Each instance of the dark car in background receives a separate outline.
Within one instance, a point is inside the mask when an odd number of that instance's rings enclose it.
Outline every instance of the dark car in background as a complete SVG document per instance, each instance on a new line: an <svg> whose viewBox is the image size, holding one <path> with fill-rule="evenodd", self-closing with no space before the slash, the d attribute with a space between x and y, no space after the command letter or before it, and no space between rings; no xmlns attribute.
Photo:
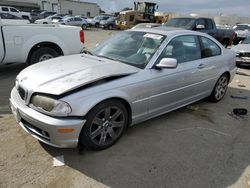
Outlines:
<svg viewBox="0 0 250 188"><path fill-rule="evenodd" d="M234 39L236 35L233 29L217 29L216 25L213 19L207 18L201 18L187 17L183 17L181 18L173 18L164 24L164 26L168 26L172 27L183 28L185 29L197 31L209 34L210 35L216 39L225 47L232 45L233 39Z"/></svg>
<svg viewBox="0 0 250 188"><path fill-rule="evenodd" d="M100 21L100 27L104 29L109 29L110 30L117 27L116 26L117 17L111 17L106 20L104 20Z"/></svg>

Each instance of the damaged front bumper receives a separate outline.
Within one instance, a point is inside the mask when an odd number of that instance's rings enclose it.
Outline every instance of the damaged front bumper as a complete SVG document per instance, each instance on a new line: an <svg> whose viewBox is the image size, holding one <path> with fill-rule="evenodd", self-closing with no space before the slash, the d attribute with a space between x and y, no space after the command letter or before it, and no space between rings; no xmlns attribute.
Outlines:
<svg viewBox="0 0 250 188"><path fill-rule="evenodd" d="M34 110L25 104L25 103L21 98L16 88L14 87L11 92L10 102L10 106L13 114L16 120L23 129L34 137L42 142L55 147L66 148L70 148L77 147L80 133L84 124L85 124L86 120L78 118L66 117L63 118L53 117L43 114ZM62 129L69 129L74 130L69 133L65 133L58 131Z"/></svg>

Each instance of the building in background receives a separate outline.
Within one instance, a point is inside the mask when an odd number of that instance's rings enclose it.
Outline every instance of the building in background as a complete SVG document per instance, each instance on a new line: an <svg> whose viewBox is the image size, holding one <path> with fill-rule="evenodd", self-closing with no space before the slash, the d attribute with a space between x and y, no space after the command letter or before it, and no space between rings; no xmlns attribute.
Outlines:
<svg viewBox="0 0 250 188"><path fill-rule="evenodd" d="M84 15L88 17L93 17L99 14L100 10L100 6L95 3L82 2L78 1L66 0L59 0L60 4L60 12L66 14L66 13L74 15Z"/></svg>
<svg viewBox="0 0 250 188"><path fill-rule="evenodd" d="M89 17L93 17L99 14L100 8L96 3L83 2L78 0L38 0L38 3L42 10L52 11L57 12L63 14L80 15L84 15Z"/></svg>
<svg viewBox="0 0 250 188"><path fill-rule="evenodd" d="M51 11L55 12L60 13L59 4L59 0L37 0L37 2L39 5L41 10Z"/></svg>
<svg viewBox="0 0 250 188"><path fill-rule="evenodd" d="M40 10L38 9L42 10L51 11L64 14L79 15L84 15L89 17L93 17L99 14L100 13L100 9L99 5L95 3L85 2L78 0L0 0L0 6L2 5L7 6L11 6L23 11Z"/></svg>

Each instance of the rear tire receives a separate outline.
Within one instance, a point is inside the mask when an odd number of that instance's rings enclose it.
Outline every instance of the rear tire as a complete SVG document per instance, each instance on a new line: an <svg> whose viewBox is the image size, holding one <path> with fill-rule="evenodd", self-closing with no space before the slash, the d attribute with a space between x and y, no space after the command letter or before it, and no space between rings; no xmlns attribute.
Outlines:
<svg viewBox="0 0 250 188"><path fill-rule="evenodd" d="M98 150L102 150L107 148L111 146L117 142L121 136L125 129L128 123L128 113L126 108L123 103L118 100L107 100L97 105L90 111L86 117L87 121L82 130L80 135L79 142L85 146L90 149Z"/></svg>
<svg viewBox="0 0 250 188"><path fill-rule="evenodd" d="M29 64L33 64L44 61L50 59L54 58L59 56L58 52L55 50L49 47L41 47L36 50L31 54Z"/></svg>
<svg viewBox="0 0 250 188"><path fill-rule="evenodd" d="M226 39L225 38L222 42L222 44L226 49L229 45L229 41Z"/></svg>
<svg viewBox="0 0 250 188"><path fill-rule="evenodd" d="M108 25L108 29L111 30L113 29L113 26L112 25Z"/></svg>
<svg viewBox="0 0 250 188"><path fill-rule="evenodd" d="M229 81L229 76L227 74L223 74L217 81L211 94L209 97L209 100L212 102L218 102L225 96L227 88Z"/></svg>
<svg viewBox="0 0 250 188"><path fill-rule="evenodd" d="M97 28L99 28L99 23L96 23L95 26Z"/></svg>
<svg viewBox="0 0 250 188"><path fill-rule="evenodd" d="M87 28L87 25L85 24L84 24L80 27L84 30L88 29Z"/></svg>

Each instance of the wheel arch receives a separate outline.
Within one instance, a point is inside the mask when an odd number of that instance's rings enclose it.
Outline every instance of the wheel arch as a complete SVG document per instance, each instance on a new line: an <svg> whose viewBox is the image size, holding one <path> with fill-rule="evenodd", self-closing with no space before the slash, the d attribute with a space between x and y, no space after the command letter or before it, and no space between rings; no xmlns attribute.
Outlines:
<svg viewBox="0 0 250 188"><path fill-rule="evenodd" d="M128 115L128 123L127 127L128 126L132 123L132 109L130 103L125 99L121 97L109 97L111 98L107 98L100 101L92 106L86 115L87 116L94 107L106 101L112 100L116 100L121 102L125 107L127 109Z"/></svg>
<svg viewBox="0 0 250 188"><path fill-rule="evenodd" d="M31 55L38 49L42 47L48 47L53 49L60 55L58 56L63 56L64 54L62 49L56 44L52 42L41 42L37 44L32 47L28 54L28 56L26 61L29 63L30 61Z"/></svg>
<svg viewBox="0 0 250 188"><path fill-rule="evenodd" d="M224 74L226 74L228 77L229 82L231 78L230 72L229 71L225 71L221 76Z"/></svg>

